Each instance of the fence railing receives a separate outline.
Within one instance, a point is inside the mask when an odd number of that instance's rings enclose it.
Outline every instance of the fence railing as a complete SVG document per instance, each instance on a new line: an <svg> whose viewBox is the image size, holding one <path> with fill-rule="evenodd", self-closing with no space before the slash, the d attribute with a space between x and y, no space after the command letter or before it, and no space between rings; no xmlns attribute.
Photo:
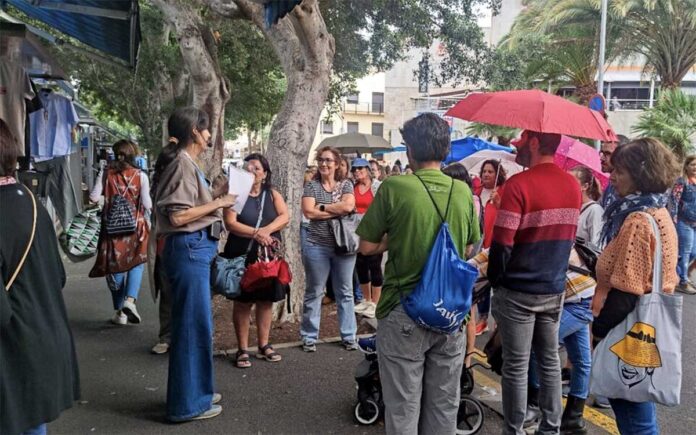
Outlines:
<svg viewBox="0 0 696 435"><path fill-rule="evenodd" d="M384 103L358 102L345 102L343 105L343 113L366 114L384 114Z"/></svg>

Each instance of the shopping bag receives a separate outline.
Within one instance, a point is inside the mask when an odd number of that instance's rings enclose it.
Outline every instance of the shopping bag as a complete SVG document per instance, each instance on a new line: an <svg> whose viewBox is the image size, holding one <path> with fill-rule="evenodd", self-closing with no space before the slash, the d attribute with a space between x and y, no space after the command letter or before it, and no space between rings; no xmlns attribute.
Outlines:
<svg viewBox="0 0 696 435"><path fill-rule="evenodd" d="M98 208L92 208L79 213L71 220L66 229L61 235L61 243L63 247L69 254L86 259L95 255L97 250L101 226L100 211Z"/></svg>
<svg viewBox="0 0 696 435"><path fill-rule="evenodd" d="M245 271L245 267L246 255L240 256L230 259L217 255L213 263L211 273L211 286L214 293L222 295L229 299L233 299L241 294L241 281Z"/></svg>
<svg viewBox="0 0 696 435"><path fill-rule="evenodd" d="M654 218L646 213L649 217L657 240L654 260L652 292L641 297L632 312L606 336L594 350L590 389L592 394L635 402L654 402L669 406L679 405L680 399L682 364L681 342L682 332L682 297L663 293L662 288L662 255L660 233Z"/></svg>

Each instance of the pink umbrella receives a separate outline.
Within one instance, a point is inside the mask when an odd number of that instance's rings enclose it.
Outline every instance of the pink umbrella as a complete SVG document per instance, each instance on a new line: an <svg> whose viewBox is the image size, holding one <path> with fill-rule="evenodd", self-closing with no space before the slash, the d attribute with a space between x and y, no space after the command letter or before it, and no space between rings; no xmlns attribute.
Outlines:
<svg viewBox="0 0 696 435"><path fill-rule="evenodd" d="M554 158L554 163L564 170L569 170L577 166L582 165L589 168L600 182L603 189L609 184L609 174L601 172L601 164L598 152L593 148L577 140L567 136L563 136Z"/></svg>

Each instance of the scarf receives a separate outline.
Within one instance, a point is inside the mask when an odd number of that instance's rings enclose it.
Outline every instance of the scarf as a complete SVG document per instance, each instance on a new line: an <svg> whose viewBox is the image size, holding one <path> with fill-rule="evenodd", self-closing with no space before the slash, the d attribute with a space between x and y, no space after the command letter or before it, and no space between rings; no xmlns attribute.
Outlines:
<svg viewBox="0 0 696 435"><path fill-rule="evenodd" d="M667 200L666 194L644 194L637 192L638 193L628 195L623 198L619 198L609 205L604 214L605 223L602 231L602 235L601 239L604 247L617 235L627 216L634 212L641 211L651 208L660 208L665 207Z"/></svg>

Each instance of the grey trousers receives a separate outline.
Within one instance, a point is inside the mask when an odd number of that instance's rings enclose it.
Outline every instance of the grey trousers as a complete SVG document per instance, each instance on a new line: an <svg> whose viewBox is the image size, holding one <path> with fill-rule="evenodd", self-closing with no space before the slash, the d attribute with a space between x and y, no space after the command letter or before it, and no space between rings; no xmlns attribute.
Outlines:
<svg viewBox="0 0 696 435"><path fill-rule="evenodd" d="M399 304L386 318L379 320L377 344L379 367L385 407L385 419L386 433L404 435L427 434L449 435L455 433L460 391L460 379L463 366L466 337L462 331L452 335L446 335L432 332L417 326Z"/></svg>
<svg viewBox="0 0 696 435"><path fill-rule="evenodd" d="M561 374L558 350L558 331L563 302L563 294L553 295L535 295L499 287L494 290L492 301L492 313L498 325L503 350L502 389L504 420L503 434L524 435L523 425L527 404L528 370L532 347L536 355L540 383L539 404L542 415L537 434L559 434L562 411L561 396Z"/></svg>

